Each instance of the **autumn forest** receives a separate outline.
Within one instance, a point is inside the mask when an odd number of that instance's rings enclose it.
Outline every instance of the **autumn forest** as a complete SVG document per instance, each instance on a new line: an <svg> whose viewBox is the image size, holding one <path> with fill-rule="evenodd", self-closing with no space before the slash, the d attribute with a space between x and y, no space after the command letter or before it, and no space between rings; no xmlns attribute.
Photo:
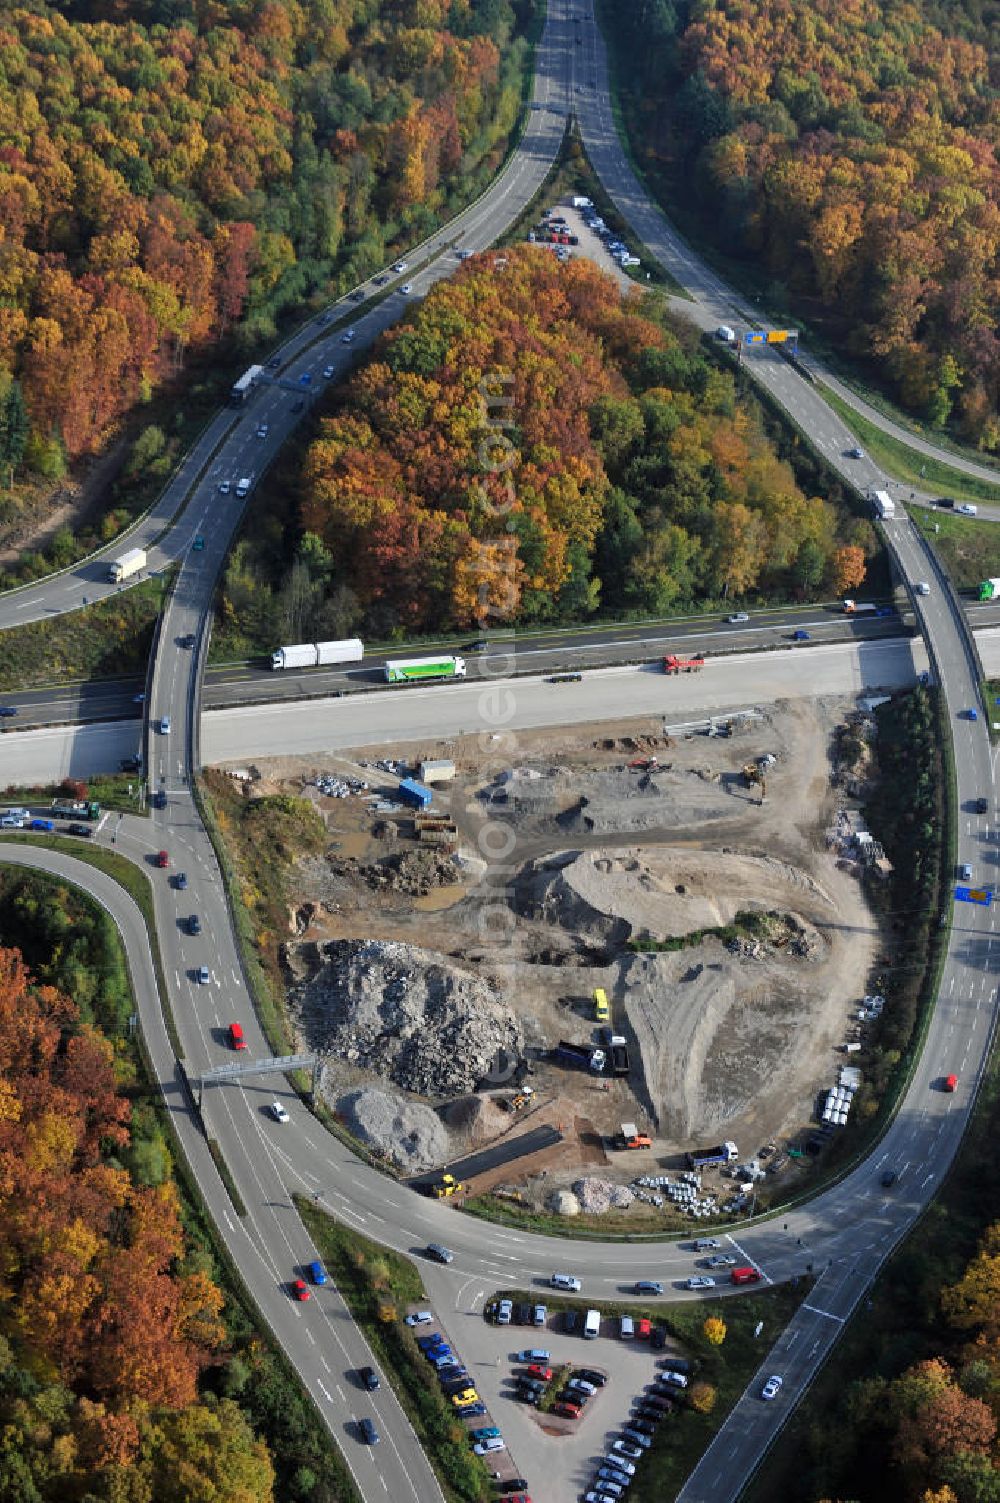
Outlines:
<svg viewBox="0 0 1000 1503"><path fill-rule="evenodd" d="M765 279L770 301L796 311L869 371L911 413L991 452L1000 448L1000 264L1000 174L996 152L1000 122L997 98L1000 17L995 7L976 0L713 0L608 0L607 16L621 39L633 140L660 189L698 209L698 232Z"/></svg>

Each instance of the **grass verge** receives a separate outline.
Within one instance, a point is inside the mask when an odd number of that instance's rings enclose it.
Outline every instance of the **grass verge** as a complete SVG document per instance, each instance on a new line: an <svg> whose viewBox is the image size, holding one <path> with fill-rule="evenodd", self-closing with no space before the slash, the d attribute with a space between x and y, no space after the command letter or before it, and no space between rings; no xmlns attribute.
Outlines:
<svg viewBox="0 0 1000 1503"><path fill-rule="evenodd" d="M0 634L0 690L27 688L36 689L50 683L67 684L84 679L119 678L130 673L144 678L155 622L165 600L170 581L168 573L64 616L14 627Z"/></svg>
<svg viewBox="0 0 1000 1503"><path fill-rule="evenodd" d="M970 592L977 598L980 583L985 579L995 577L1000 569L1000 523L964 517L946 509L936 509L932 512L916 507L911 514L913 522L931 542L959 593Z"/></svg>
<svg viewBox="0 0 1000 1503"><path fill-rule="evenodd" d="M383 1380L390 1383L451 1503L482 1503L492 1495L488 1470L482 1460L473 1455L465 1425L456 1416L437 1386L428 1381L428 1372L411 1331L403 1321L404 1307L427 1299L418 1271L407 1259L372 1242L322 1213L307 1199L297 1198L296 1206L338 1290L380 1364Z"/></svg>

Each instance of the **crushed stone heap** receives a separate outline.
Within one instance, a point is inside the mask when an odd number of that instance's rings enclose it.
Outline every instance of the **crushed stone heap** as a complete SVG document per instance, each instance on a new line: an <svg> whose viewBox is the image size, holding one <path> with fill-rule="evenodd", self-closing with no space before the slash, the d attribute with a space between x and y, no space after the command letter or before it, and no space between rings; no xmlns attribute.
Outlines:
<svg viewBox="0 0 1000 1503"><path fill-rule="evenodd" d="M389 1079L404 1089L433 1099L471 1091L488 1072L499 1049L515 1057L524 1052L522 1026L489 983L427 952L395 941L333 941L312 952L318 964L289 991L289 1003L304 1039L321 1054L333 1055Z"/></svg>

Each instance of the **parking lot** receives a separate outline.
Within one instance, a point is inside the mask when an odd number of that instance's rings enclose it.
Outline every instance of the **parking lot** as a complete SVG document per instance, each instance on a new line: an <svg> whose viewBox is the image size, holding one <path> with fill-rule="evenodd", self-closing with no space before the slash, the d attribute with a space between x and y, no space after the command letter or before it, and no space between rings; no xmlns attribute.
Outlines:
<svg viewBox="0 0 1000 1503"><path fill-rule="evenodd" d="M474 1423L497 1425L508 1446L490 1465L502 1477L520 1475L527 1480L533 1503L576 1503L590 1486L599 1460L627 1421L636 1397L652 1379L671 1349L651 1350L648 1341L624 1340L602 1333L617 1328L617 1322L606 1318L599 1338L588 1340L551 1328L563 1322L551 1315L545 1328L523 1325L499 1326L483 1319L483 1294L477 1290L471 1307L438 1311L447 1339L469 1370L470 1377L487 1407L488 1415ZM578 1421L540 1412L515 1397L516 1376L526 1371L526 1364L516 1361L517 1352L531 1347L550 1351L553 1370L567 1364L598 1369L609 1376L606 1385L591 1397ZM683 1412L665 1423L683 1422ZM431 1275L428 1285L438 1284Z"/></svg>

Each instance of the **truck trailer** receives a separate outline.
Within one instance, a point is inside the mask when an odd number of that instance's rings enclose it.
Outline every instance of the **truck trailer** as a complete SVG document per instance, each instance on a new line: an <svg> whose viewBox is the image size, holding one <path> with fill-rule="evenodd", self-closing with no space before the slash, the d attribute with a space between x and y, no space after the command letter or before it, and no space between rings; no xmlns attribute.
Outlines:
<svg viewBox="0 0 1000 1503"><path fill-rule="evenodd" d="M870 602L859 602L846 598L842 601L843 613L848 615L869 614L873 614L877 612L878 608L877 604Z"/></svg>
<svg viewBox="0 0 1000 1503"><path fill-rule="evenodd" d="M250 366L234 384L231 389L230 398L232 405L242 405L259 378L263 373L263 367L258 364Z"/></svg>
<svg viewBox="0 0 1000 1503"><path fill-rule="evenodd" d="M111 583L119 583L133 576L146 567L147 561L147 555L145 549L135 548L130 550L117 559L113 560L109 567L108 576Z"/></svg>
<svg viewBox="0 0 1000 1503"><path fill-rule="evenodd" d="M50 811L53 815L76 819L86 819L95 820L99 818L101 813L101 804L96 801L84 801L58 800L52 802Z"/></svg>
<svg viewBox="0 0 1000 1503"><path fill-rule="evenodd" d="M698 1169L717 1164L727 1164L734 1161L738 1158L738 1148L734 1142L727 1140L720 1145L702 1150L692 1150L686 1155L690 1169Z"/></svg>
<svg viewBox="0 0 1000 1503"><path fill-rule="evenodd" d="M895 518L896 514L895 503L888 493L882 490L877 490L873 492L872 502L875 515L882 520Z"/></svg>
<svg viewBox="0 0 1000 1503"><path fill-rule="evenodd" d="M604 1069L606 1057L604 1050L588 1044L577 1044L561 1039L554 1052L557 1058L568 1064L586 1068L593 1073L601 1073Z"/></svg>
<svg viewBox="0 0 1000 1503"><path fill-rule="evenodd" d="M442 678L464 678L466 674L466 665L463 658L455 656L429 657L415 659L387 661L385 665L385 678L388 683L415 681Z"/></svg>
<svg viewBox="0 0 1000 1503"><path fill-rule="evenodd" d="M1000 598L1000 578L991 578L981 582L979 589L979 593L978 597L980 601L991 601Z"/></svg>
<svg viewBox="0 0 1000 1503"><path fill-rule="evenodd" d="M317 643L296 644L279 648L271 655L271 666L273 670L321 666L362 661L364 651L361 639L354 638Z"/></svg>

